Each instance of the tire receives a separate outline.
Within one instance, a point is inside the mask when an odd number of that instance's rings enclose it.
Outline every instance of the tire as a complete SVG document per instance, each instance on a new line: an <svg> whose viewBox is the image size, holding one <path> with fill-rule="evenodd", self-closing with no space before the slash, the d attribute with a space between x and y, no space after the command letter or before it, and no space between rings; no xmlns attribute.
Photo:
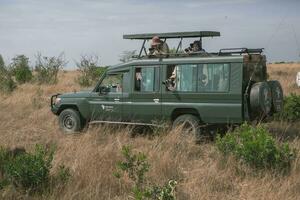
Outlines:
<svg viewBox="0 0 300 200"><path fill-rule="evenodd" d="M187 134L193 135L193 136L197 141L200 137L200 127L199 129L200 122L199 118L193 115L189 114L185 114L178 116L174 121L172 127L172 129L175 129L182 126L183 132Z"/></svg>
<svg viewBox="0 0 300 200"><path fill-rule="evenodd" d="M283 109L283 90L279 81L273 80L269 81L268 80L268 84L271 89L272 99L272 113L274 113L281 112Z"/></svg>
<svg viewBox="0 0 300 200"><path fill-rule="evenodd" d="M250 95L250 99L251 115L255 117L267 116L270 112L272 107L272 99L271 90L267 83L268 82L260 82L253 84L253 86L251 88Z"/></svg>
<svg viewBox="0 0 300 200"><path fill-rule="evenodd" d="M59 116L59 125L61 130L65 133L71 134L80 132L82 130L83 126L83 121L79 112L73 109L66 109L62 111Z"/></svg>

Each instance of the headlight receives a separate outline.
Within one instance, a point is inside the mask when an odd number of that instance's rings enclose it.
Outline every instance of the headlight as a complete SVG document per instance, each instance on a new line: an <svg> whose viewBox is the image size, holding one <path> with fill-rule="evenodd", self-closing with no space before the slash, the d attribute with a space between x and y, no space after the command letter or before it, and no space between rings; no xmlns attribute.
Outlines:
<svg viewBox="0 0 300 200"><path fill-rule="evenodd" d="M59 97L55 99L55 104L59 104L61 101L61 97L60 99Z"/></svg>

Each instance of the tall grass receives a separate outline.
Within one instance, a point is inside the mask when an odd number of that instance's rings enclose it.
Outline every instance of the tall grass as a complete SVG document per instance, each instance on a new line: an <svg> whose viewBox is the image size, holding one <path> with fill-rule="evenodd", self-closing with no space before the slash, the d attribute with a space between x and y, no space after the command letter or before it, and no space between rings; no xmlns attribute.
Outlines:
<svg viewBox="0 0 300 200"><path fill-rule="evenodd" d="M54 93L71 92L75 90L80 90L80 86L73 81L79 72L59 73L57 85L39 85L26 83L18 87L15 92L10 95L0 95L0 146L8 147L23 146L28 151L33 151L36 143L47 145L56 144L57 148L52 165L51 173L59 172L61 163L70 169L72 177L62 190L60 186L53 189L48 195L32 197L30 199L114 199L118 200L131 199L131 185L130 180L125 178L118 182L113 175L117 162L122 160L121 150L123 145L130 145L134 151L145 153L151 166L148 175L150 182L162 185L170 179L177 180L176 199L299 199L300 193L300 162L298 157L292 164L290 174L286 176L276 176L268 171L258 175L253 175L252 171L234 159L224 160L213 142L207 141L199 145L195 144L192 138L182 135L180 131L168 131L153 137L147 137L138 135L132 136L130 127L92 126L83 134L75 136L65 136L58 129L57 118L49 111L49 96ZM7 199L20 199L29 198L9 188L1 193ZM300 140L293 139L288 141L290 146L300 152ZM290 91L290 86L283 82L283 87ZM279 69L285 72L285 67ZM38 101L40 106L35 106ZM273 74L271 71L271 79Z"/></svg>

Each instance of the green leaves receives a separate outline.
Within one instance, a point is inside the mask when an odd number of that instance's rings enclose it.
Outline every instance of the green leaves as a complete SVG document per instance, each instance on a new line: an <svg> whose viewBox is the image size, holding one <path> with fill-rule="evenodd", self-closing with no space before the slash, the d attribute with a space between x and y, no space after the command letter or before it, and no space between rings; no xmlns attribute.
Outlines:
<svg viewBox="0 0 300 200"><path fill-rule="evenodd" d="M37 145L33 154L25 153L17 156L8 163L5 167L5 172L8 178L15 186L23 188L26 190L36 191L40 191L49 181L49 173L52 166L51 163L53 159L54 149L46 150L43 146Z"/></svg>
<svg viewBox="0 0 300 200"><path fill-rule="evenodd" d="M300 95L294 94L293 93L284 98L284 107L283 111L275 116L275 118L286 121L290 121L292 122L299 121L300 119Z"/></svg>
<svg viewBox="0 0 300 200"><path fill-rule="evenodd" d="M253 127L247 124L243 124L241 127L230 133L229 133L222 138L218 135L216 143L218 148L224 156L231 154L245 163L253 167L263 169L270 168L287 171L291 166L291 162L295 159L295 153L292 151L287 143L281 144L277 144L274 139L263 126L259 125L257 127Z"/></svg>
<svg viewBox="0 0 300 200"><path fill-rule="evenodd" d="M138 200L148 199L161 200L175 200L175 188L178 182L171 180L162 187L151 184L146 180L146 174L150 168L150 164L148 163L146 155L140 152L134 154L130 146L123 146L121 151L125 161L119 161L117 164L117 169L118 171L113 174L116 178L120 179L122 177L121 172L127 174L129 178L133 181L134 185L133 185L131 190L135 199Z"/></svg>
<svg viewBox="0 0 300 200"><path fill-rule="evenodd" d="M31 70L29 66L29 58L24 55L19 55L15 57L11 60L13 61L11 65L12 72L15 77L16 81L20 84L23 84L30 81L33 77Z"/></svg>
<svg viewBox="0 0 300 200"><path fill-rule="evenodd" d="M80 86L87 87L88 87L96 83L100 78L102 74L106 71L106 67L98 67L98 57L96 56L82 56L80 61L75 63L80 73L76 80L80 85Z"/></svg>

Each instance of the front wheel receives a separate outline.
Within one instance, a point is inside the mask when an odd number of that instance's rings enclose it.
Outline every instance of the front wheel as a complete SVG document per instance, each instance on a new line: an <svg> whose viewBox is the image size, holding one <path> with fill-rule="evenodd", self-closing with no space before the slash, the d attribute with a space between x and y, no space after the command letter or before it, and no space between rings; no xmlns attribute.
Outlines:
<svg viewBox="0 0 300 200"><path fill-rule="evenodd" d="M59 124L60 128L63 132L72 134L73 133L79 132L82 130L83 126L82 119L79 112L73 109L66 109L62 111L59 116Z"/></svg>
<svg viewBox="0 0 300 200"><path fill-rule="evenodd" d="M200 136L200 127L199 129L200 122L199 118L193 115L189 114L183 114L185 115L181 115L175 119L173 123L172 128L175 129L179 127L183 129L181 130L186 134L192 135L196 140L199 140Z"/></svg>

